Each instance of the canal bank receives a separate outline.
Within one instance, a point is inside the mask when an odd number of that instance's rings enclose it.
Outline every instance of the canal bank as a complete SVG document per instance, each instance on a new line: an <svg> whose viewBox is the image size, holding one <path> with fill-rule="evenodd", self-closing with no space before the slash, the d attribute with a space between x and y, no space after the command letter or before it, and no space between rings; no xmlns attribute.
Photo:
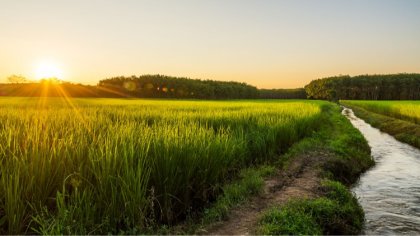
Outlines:
<svg viewBox="0 0 420 236"><path fill-rule="evenodd" d="M264 184L269 191L235 208L227 214L226 218L212 226L204 228L200 233L224 235L231 234L260 234L267 235L302 234L306 235L313 234L358 234L362 232L364 220L364 213L356 198L352 194L349 189L359 178L361 174L374 164L370 154L370 149L362 134L341 114L341 108L335 104L330 103L322 109L324 117L317 132L293 146L287 154L277 159L282 163L279 167L279 175L266 179ZM284 176L292 179L284 182ZM294 168L296 164L302 168Z"/></svg>
<svg viewBox="0 0 420 236"><path fill-rule="evenodd" d="M400 142L393 137L371 126L361 119L355 116L351 109L344 108L342 113L348 118L355 128L360 131L368 142L371 149L371 153L376 163L374 167L362 175L358 183L354 186L353 190L357 197L365 212L365 234L420 234L420 150L413 147L407 144Z"/></svg>

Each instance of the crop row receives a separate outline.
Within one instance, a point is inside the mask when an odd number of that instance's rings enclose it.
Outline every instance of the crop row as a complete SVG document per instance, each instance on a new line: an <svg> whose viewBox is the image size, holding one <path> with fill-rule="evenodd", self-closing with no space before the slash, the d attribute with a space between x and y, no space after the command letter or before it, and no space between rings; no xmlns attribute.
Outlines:
<svg viewBox="0 0 420 236"><path fill-rule="evenodd" d="M316 128L320 118L322 102L240 101L226 102L95 99L37 99L9 98L0 100L0 221L0 233L51 233L82 234L117 233L121 230L146 227L162 223L169 224L184 218L190 213L202 208L220 193L221 185L233 177L242 167L268 161Z"/></svg>
<svg viewBox="0 0 420 236"><path fill-rule="evenodd" d="M375 101L353 100L347 100L343 103L357 106L372 112L408 121L418 124L420 124L420 101Z"/></svg>

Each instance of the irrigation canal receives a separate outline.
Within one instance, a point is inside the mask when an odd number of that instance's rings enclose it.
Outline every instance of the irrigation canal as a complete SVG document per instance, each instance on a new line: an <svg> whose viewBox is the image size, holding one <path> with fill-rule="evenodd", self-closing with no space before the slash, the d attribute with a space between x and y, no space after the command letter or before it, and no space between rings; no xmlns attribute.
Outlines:
<svg viewBox="0 0 420 236"><path fill-rule="evenodd" d="M374 167L363 174L357 184L352 189L358 198L366 214L365 230L364 234L420 234L420 150L398 141L393 137L374 128L361 119L357 118L351 109L344 108L342 113L350 120L354 127L360 130L368 142L371 148L372 155L376 163Z"/></svg>

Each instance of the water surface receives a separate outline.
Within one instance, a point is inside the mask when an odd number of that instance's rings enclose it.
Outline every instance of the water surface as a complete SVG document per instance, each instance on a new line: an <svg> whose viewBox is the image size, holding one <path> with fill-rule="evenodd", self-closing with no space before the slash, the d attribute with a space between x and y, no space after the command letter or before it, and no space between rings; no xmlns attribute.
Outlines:
<svg viewBox="0 0 420 236"><path fill-rule="evenodd" d="M365 137L371 147L372 155L376 163L374 167L361 176L360 180L353 189L358 198L360 203L364 209L366 217L365 234L420 234L420 150L413 147L407 144L400 142L393 137L374 128L362 120L356 117L351 109L344 108L343 113L351 122Z"/></svg>

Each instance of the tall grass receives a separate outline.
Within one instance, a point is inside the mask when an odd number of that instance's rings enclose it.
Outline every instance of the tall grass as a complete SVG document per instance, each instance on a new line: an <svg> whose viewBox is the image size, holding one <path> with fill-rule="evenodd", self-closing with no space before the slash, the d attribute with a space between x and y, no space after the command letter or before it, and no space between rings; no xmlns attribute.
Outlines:
<svg viewBox="0 0 420 236"><path fill-rule="evenodd" d="M221 185L247 165L265 162L314 130L320 117L322 102L288 101L241 101L225 102L101 99L45 99L6 98L0 100L0 213L0 233L91 234L117 233L121 230L139 229L160 223L173 223L183 218L190 212L201 208L208 202L213 200L221 190Z"/></svg>
<svg viewBox="0 0 420 236"><path fill-rule="evenodd" d="M412 122L420 125L420 101L372 101L350 100L345 100L342 104L346 104L354 105L360 107L369 111L396 118Z"/></svg>

